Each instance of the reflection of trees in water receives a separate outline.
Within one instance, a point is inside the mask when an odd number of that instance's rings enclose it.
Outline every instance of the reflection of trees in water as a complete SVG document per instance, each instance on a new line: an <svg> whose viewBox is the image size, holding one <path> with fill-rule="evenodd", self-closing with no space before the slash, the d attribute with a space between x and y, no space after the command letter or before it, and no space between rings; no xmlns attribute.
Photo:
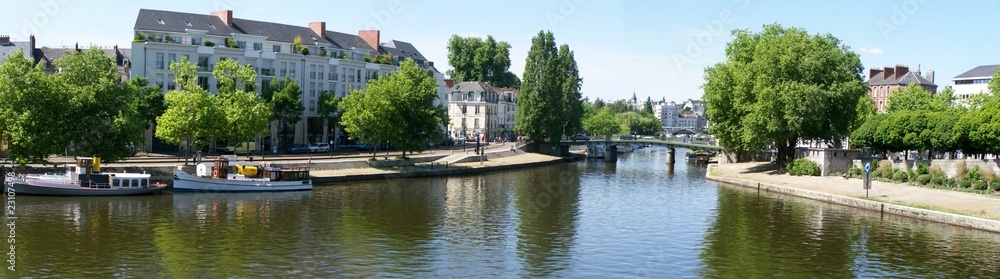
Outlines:
<svg viewBox="0 0 1000 279"><path fill-rule="evenodd" d="M561 164L519 173L514 182L515 205L520 223L517 228L518 236L517 253L524 267L522 276L527 277L550 276L569 267L570 249L576 235L576 225L578 212L580 189L580 165Z"/></svg>
<svg viewBox="0 0 1000 279"><path fill-rule="evenodd" d="M855 255L851 245L857 237L849 233L849 226L844 219L826 217L822 208L816 208L782 200L762 198L755 195L720 186L719 195L718 214L705 239L706 245L701 254L705 268L700 276L715 278L757 278L781 275L794 277L812 275L821 275L832 278L851 278Z"/></svg>
<svg viewBox="0 0 1000 279"><path fill-rule="evenodd" d="M119 197L34 197L16 196L16 243L17 273L8 273L14 277L29 276L39 277L60 276L80 278L103 278L127 275L135 276L148 273L155 251L143 248L152 246L150 236L153 232L152 220L161 216L169 216L170 212L162 212L157 209L164 206L164 200L153 197L138 197L123 199Z"/></svg>
<svg viewBox="0 0 1000 279"><path fill-rule="evenodd" d="M995 236L978 234L971 230L888 215L880 217L877 212L864 211L794 198L770 196L766 193L759 197L754 191L732 186L720 186L717 218L705 239L706 245L701 255L705 268L701 275L705 277L771 277L779 274L792 277L822 275L828 277L882 277L887 276L947 278L993 277L1000 268L1000 255L994 252L1000 245ZM940 233L950 231L960 233Z"/></svg>

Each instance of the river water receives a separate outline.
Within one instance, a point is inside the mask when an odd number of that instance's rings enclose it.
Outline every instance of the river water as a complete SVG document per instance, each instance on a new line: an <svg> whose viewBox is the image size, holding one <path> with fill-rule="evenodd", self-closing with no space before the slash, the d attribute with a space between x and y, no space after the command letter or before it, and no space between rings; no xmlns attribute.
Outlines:
<svg viewBox="0 0 1000 279"><path fill-rule="evenodd" d="M352 277L559 277L582 278L634 277L642 278L867 277L1000 277L1000 235L772 194L706 181L704 169L678 161L671 173L665 166L666 149L649 147L621 157L616 164L588 161L475 176L372 181L319 186L312 192L272 193L178 193L156 196L99 198L16 196L15 270L5 273L9 277L123 278L144 277L177 278L258 277L273 278Z"/></svg>

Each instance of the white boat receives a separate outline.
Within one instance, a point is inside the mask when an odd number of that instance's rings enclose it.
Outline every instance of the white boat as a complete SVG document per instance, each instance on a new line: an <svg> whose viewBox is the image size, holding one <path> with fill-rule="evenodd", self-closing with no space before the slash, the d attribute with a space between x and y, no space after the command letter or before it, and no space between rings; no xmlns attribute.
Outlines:
<svg viewBox="0 0 1000 279"><path fill-rule="evenodd" d="M313 185L309 175L309 170L305 168L290 169L286 168L272 167L268 163L234 162L234 166L230 166L230 160L226 157L216 159L211 163L203 163L196 165L196 174L191 174L185 171L179 166L174 171L174 179L173 190L178 191L229 192L297 191L304 190L312 190Z"/></svg>
<svg viewBox="0 0 1000 279"><path fill-rule="evenodd" d="M4 191L19 195L74 196L105 196L138 195L155 193L167 188L167 184L150 182L151 175L143 173L100 173L100 158L81 157L77 159L76 164L67 164L65 174L18 174L11 172L5 174L5 182L10 187L4 187Z"/></svg>
<svg viewBox="0 0 1000 279"><path fill-rule="evenodd" d="M592 146L588 146L585 152L587 158L604 158L605 154L605 146L597 145L590 145Z"/></svg>

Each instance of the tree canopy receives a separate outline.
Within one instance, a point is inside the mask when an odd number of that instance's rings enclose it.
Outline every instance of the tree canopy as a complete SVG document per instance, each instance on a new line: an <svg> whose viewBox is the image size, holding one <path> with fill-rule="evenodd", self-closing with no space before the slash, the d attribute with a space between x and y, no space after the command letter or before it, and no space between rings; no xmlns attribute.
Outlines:
<svg viewBox="0 0 1000 279"><path fill-rule="evenodd" d="M447 70L447 74L457 83L465 81L483 81L488 82L495 86L519 88L521 81L516 75L509 71L511 61L509 57L510 44L503 41L497 41L491 36L487 36L486 40L476 37L462 37L454 35L448 40L448 61L452 69Z"/></svg>
<svg viewBox="0 0 1000 279"><path fill-rule="evenodd" d="M157 118L156 136L171 144L179 144L186 146L185 150L186 156L191 149L209 144L211 139L219 137L221 132L226 131L227 122L225 112L211 94L197 84L196 65L186 60L183 56L180 61L170 63L170 70L174 73L177 89L169 92L164 96L168 105L164 114Z"/></svg>
<svg viewBox="0 0 1000 279"><path fill-rule="evenodd" d="M515 117L515 127L518 133L528 136L538 142L556 143L566 134L582 128L582 110L577 111L582 103L579 91L582 81L579 76L575 59L568 46L564 45L557 49L553 34L547 31L540 31L537 36L532 39L532 45L528 53L517 110Z"/></svg>
<svg viewBox="0 0 1000 279"><path fill-rule="evenodd" d="M56 82L44 73L42 66L34 67L33 62L26 58L20 50L15 50L0 67L0 118L0 136L10 144L7 155L12 161L22 164L33 162L45 162L50 154L64 152L72 138L60 128L73 125L70 112L66 107L72 97L60 88Z"/></svg>
<svg viewBox="0 0 1000 279"><path fill-rule="evenodd" d="M708 129L727 150L740 152L762 150L770 146L777 147L778 163L782 164L794 155L794 147L800 139L822 141L836 145L850 132L851 125L857 116L857 102L868 91L861 78L862 67L859 56L832 35L809 35L804 29L783 27L776 24L764 25L763 31L733 30L734 39L726 45L726 60L705 70L704 98L706 105L706 116L714 124Z"/></svg>
<svg viewBox="0 0 1000 279"><path fill-rule="evenodd" d="M263 100L267 101L272 111L272 120L277 120L281 128L278 129L282 132L282 140L279 144L288 145L284 142L287 132L287 126L297 124L301 119L302 113L305 109L301 99L302 91L297 82L285 76L285 79L279 79L271 84L270 88L263 88L262 93Z"/></svg>
<svg viewBox="0 0 1000 279"><path fill-rule="evenodd" d="M938 112L950 109L950 103L944 98L935 98L932 93L915 84L911 84L904 88L899 88L889 95L888 100L888 104L886 111L889 113L906 110L915 111L933 111Z"/></svg>
<svg viewBox="0 0 1000 279"><path fill-rule="evenodd" d="M217 79L218 93L216 103L223 109L225 124L220 136L236 142L247 142L253 140L255 136L266 133L269 127L269 121L272 117L272 110L268 105L254 90L256 79L256 73L251 65L241 65L234 60L226 59L219 62L213 71L213 76Z"/></svg>
<svg viewBox="0 0 1000 279"><path fill-rule="evenodd" d="M612 135L620 133L622 130L622 126L615 117L614 113L608 108L606 107L601 109L596 113L589 117L584 122L584 128L592 135Z"/></svg>
<svg viewBox="0 0 1000 279"><path fill-rule="evenodd" d="M382 78L370 81L364 91L354 90L340 103L343 113L340 121L352 139L359 140L363 137L374 144L390 143L403 152L404 157L406 152L423 151L428 147L428 142L444 137L441 125L447 121L444 106L434 106L433 102L437 95L435 80L424 70L418 67L411 58L400 64L399 71Z"/></svg>

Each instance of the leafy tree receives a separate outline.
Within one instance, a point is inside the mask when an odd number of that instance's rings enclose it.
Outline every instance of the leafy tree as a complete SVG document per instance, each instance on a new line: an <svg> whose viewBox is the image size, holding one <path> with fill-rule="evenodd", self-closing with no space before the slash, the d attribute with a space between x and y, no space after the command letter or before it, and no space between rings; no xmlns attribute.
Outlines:
<svg viewBox="0 0 1000 279"><path fill-rule="evenodd" d="M605 107L586 119L583 124L586 131L587 131L592 135L613 135L621 132L621 125L616 119L614 113L609 108Z"/></svg>
<svg viewBox="0 0 1000 279"><path fill-rule="evenodd" d="M616 119L622 127L623 133L630 134L638 134L642 128L641 120L642 116L638 112L632 111L621 113L615 115Z"/></svg>
<svg viewBox="0 0 1000 279"><path fill-rule="evenodd" d="M139 101L136 92L130 91L131 87L122 82L122 78L113 60L96 47L82 52L70 51L54 63L62 70L53 76L60 90L68 92L71 96L68 113L74 124L60 127L59 131L70 137L73 142L73 149L76 154L86 156L101 156L104 160L113 162L131 156L134 144L142 140L142 131L147 127L147 123L138 112Z"/></svg>
<svg viewBox="0 0 1000 279"><path fill-rule="evenodd" d="M888 98L888 106L886 110L889 113L905 110L918 111L945 111L951 107L943 98L934 98L932 94L916 84L911 84L906 87L895 90Z"/></svg>
<svg viewBox="0 0 1000 279"><path fill-rule="evenodd" d="M992 78L988 84L988 90L994 95L1000 94L1000 67L997 67L995 72Z"/></svg>
<svg viewBox="0 0 1000 279"><path fill-rule="evenodd" d="M598 111L605 107L606 106L605 101L600 98L596 98L593 102L592 105L593 109L597 111Z"/></svg>
<svg viewBox="0 0 1000 279"><path fill-rule="evenodd" d="M861 127L860 126L864 123L869 119L873 117L877 112L877 108L876 108L873 100L867 96L860 96L857 105L855 109L857 117L852 123L850 130L853 131Z"/></svg>
<svg viewBox="0 0 1000 279"><path fill-rule="evenodd" d="M233 59L224 59L218 63L213 71L213 75L217 81L218 93L217 102L224 112L226 122L222 136L230 140L238 142L250 142L256 136L267 132L269 121L272 117L272 111L266 102L254 92L255 88L256 73L251 65L241 65ZM249 146L245 146L249 155Z"/></svg>
<svg viewBox="0 0 1000 279"><path fill-rule="evenodd" d="M653 108L653 104L651 98L652 97L647 97L647 100L644 102L643 111L649 113L649 114L653 114L654 113Z"/></svg>
<svg viewBox="0 0 1000 279"><path fill-rule="evenodd" d="M955 104L955 100L954 91L949 85L941 91L934 95L935 101L941 103L945 104L950 107L953 107Z"/></svg>
<svg viewBox="0 0 1000 279"><path fill-rule="evenodd" d="M707 118L714 123L709 129L726 149L740 153L775 146L778 153L777 162L782 165L794 156L793 148L800 139L824 141L835 145L850 132L850 127L856 117L857 101L868 91L861 79L862 67L859 56L831 35L809 35L804 29L783 27L776 24L765 25L762 32L756 33L744 29L731 32L735 38L726 46L726 60L706 69L704 87Z"/></svg>
<svg viewBox="0 0 1000 279"><path fill-rule="evenodd" d="M49 155L55 153L61 153L71 140L61 128L75 125L69 115L70 111L65 106L70 103L71 96L46 75L42 65L33 66L33 61L26 59L21 50L15 50L0 67L0 140L10 143L7 156L13 161L22 165L34 162L46 162Z"/></svg>
<svg viewBox="0 0 1000 279"><path fill-rule="evenodd" d="M148 79L141 77L135 77L130 79L128 85L130 88L129 90L136 93L139 101L138 107L137 109L140 116L146 123L147 128L155 121L157 117L163 114L166 109L166 104L164 99L164 95L160 92L161 88L157 85L149 86Z"/></svg>
<svg viewBox="0 0 1000 279"><path fill-rule="evenodd" d="M582 87L582 79L579 75L579 71L575 60L573 51L569 49L568 45L560 45L558 56L558 60L563 74L562 91L564 93L563 104L565 116L565 125L563 135L575 134L584 131L582 122L584 115L582 108L583 102L582 95L580 91Z"/></svg>
<svg viewBox="0 0 1000 279"><path fill-rule="evenodd" d="M318 97L317 112L318 117L323 121L324 138L326 138L326 131L329 131L330 123L336 128L340 121L341 112L339 106L341 99L335 95L333 91L321 91ZM333 146L330 147L332 150Z"/></svg>
<svg viewBox="0 0 1000 279"><path fill-rule="evenodd" d="M187 158L191 149L208 144L210 139L218 137L220 131L225 130L226 120L225 113L213 96L196 84L197 75L196 65L183 58L179 61L171 63L170 70L175 74L175 82L179 87L175 90L167 93L165 97L167 104L167 110L157 120L156 136L171 144L183 144L185 148L185 158Z"/></svg>
<svg viewBox="0 0 1000 279"><path fill-rule="evenodd" d="M617 114L623 113L631 111L635 111L634 110L624 99L621 99L607 105L612 111L613 112Z"/></svg>
<svg viewBox="0 0 1000 279"><path fill-rule="evenodd" d="M465 81L485 81L499 87L510 87L519 88L520 80L514 74L509 71L510 64L509 51L511 46L507 42L497 41L491 36L487 36L485 41L478 37L462 37L454 34L448 41L448 53L449 65L453 68L446 72L457 83Z"/></svg>
<svg viewBox="0 0 1000 279"><path fill-rule="evenodd" d="M403 152L404 158L406 152L421 151L425 150L429 141L443 137L440 126L447 118L442 107L433 107L433 100L437 97L435 80L426 71L419 68L411 58L400 64L399 71L386 77L369 82L365 91L354 90L339 104L343 110L341 123L353 139L359 139L363 136L375 144L386 142L393 144Z"/></svg>
<svg viewBox="0 0 1000 279"><path fill-rule="evenodd" d="M522 92L515 117L515 127L518 132L531 138L537 142L547 142L555 145L564 133L568 119L566 113L566 93L563 86L566 80L565 63L561 63L553 34L547 31L540 31L538 35L532 39L532 45L527 56L522 87Z"/></svg>
<svg viewBox="0 0 1000 279"><path fill-rule="evenodd" d="M262 96L269 104L272 111L272 120L278 121L282 135L280 145L288 145L284 142L287 137L287 127L290 123L293 125L301 120L302 111L304 110L301 99L302 91L298 84L287 77L272 83L270 88L264 88Z"/></svg>

